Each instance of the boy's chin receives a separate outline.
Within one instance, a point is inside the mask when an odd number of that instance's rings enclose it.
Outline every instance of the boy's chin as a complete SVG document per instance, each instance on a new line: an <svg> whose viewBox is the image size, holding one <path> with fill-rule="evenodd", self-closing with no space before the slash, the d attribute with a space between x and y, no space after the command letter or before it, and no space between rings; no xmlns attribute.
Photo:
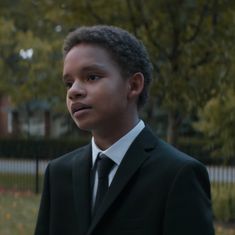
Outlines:
<svg viewBox="0 0 235 235"><path fill-rule="evenodd" d="M87 131L91 132L92 130L92 128L90 124L86 123L79 122L75 121L75 123L78 128L83 131Z"/></svg>

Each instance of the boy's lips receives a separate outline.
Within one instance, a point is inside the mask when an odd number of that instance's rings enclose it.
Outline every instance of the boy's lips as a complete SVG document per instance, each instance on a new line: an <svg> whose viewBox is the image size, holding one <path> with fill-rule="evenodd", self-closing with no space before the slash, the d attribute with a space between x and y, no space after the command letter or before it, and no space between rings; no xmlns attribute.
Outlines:
<svg viewBox="0 0 235 235"><path fill-rule="evenodd" d="M91 109L91 106L81 103L73 103L71 106L71 110L72 114L76 114L74 113L78 112L82 110Z"/></svg>

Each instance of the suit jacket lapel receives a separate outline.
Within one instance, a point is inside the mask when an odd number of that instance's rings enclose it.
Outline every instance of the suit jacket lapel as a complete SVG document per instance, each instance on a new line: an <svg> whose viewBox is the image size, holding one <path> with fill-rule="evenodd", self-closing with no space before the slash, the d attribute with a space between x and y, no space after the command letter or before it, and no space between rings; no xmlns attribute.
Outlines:
<svg viewBox="0 0 235 235"><path fill-rule="evenodd" d="M156 138L148 128L145 128L136 139L132 144L125 156L121 164L118 169L107 194L104 199L102 204L98 210L97 210L96 214L93 219L91 225L87 234L90 235L105 213L114 201L119 195L125 186L129 181L145 160L149 157L149 153L156 145Z"/></svg>
<svg viewBox="0 0 235 235"><path fill-rule="evenodd" d="M91 209L90 202L91 195L90 188L90 181L91 159L91 146L89 145L85 147L84 146L84 151L78 156L74 158L73 171L73 184L74 198L75 204L78 220L79 234L81 235L85 235L89 227L91 214L90 216L90 207Z"/></svg>

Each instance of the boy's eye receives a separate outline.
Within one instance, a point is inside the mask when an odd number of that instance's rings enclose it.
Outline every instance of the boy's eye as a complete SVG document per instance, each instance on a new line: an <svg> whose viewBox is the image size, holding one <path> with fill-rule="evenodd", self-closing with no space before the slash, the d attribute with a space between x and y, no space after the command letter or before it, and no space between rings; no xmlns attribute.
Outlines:
<svg viewBox="0 0 235 235"><path fill-rule="evenodd" d="M64 83L66 88L68 89L72 87L73 83L74 82L69 81L65 81Z"/></svg>
<svg viewBox="0 0 235 235"><path fill-rule="evenodd" d="M100 79L101 77L97 75L89 75L87 78L87 80L91 81L95 81Z"/></svg>

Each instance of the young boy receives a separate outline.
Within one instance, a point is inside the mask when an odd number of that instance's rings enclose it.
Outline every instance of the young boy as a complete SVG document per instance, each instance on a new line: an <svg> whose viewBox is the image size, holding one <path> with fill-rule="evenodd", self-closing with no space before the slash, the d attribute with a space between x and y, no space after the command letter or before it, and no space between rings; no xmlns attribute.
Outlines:
<svg viewBox="0 0 235 235"><path fill-rule="evenodd" d="M152 68L148 55L142 43L126 31L112 26L80 27L69 34L65 40L64 47L64 57L63 80L67 90L67 107L74 121L80 129L91 131L92 135L91 144L87 145L50 162L46 170L44 186L36 228L35 235L197 235L214 235L210 196L210 186L206 169L202 164L157 138L139 117L138 110L145 103L151 78Z"/></svg>

